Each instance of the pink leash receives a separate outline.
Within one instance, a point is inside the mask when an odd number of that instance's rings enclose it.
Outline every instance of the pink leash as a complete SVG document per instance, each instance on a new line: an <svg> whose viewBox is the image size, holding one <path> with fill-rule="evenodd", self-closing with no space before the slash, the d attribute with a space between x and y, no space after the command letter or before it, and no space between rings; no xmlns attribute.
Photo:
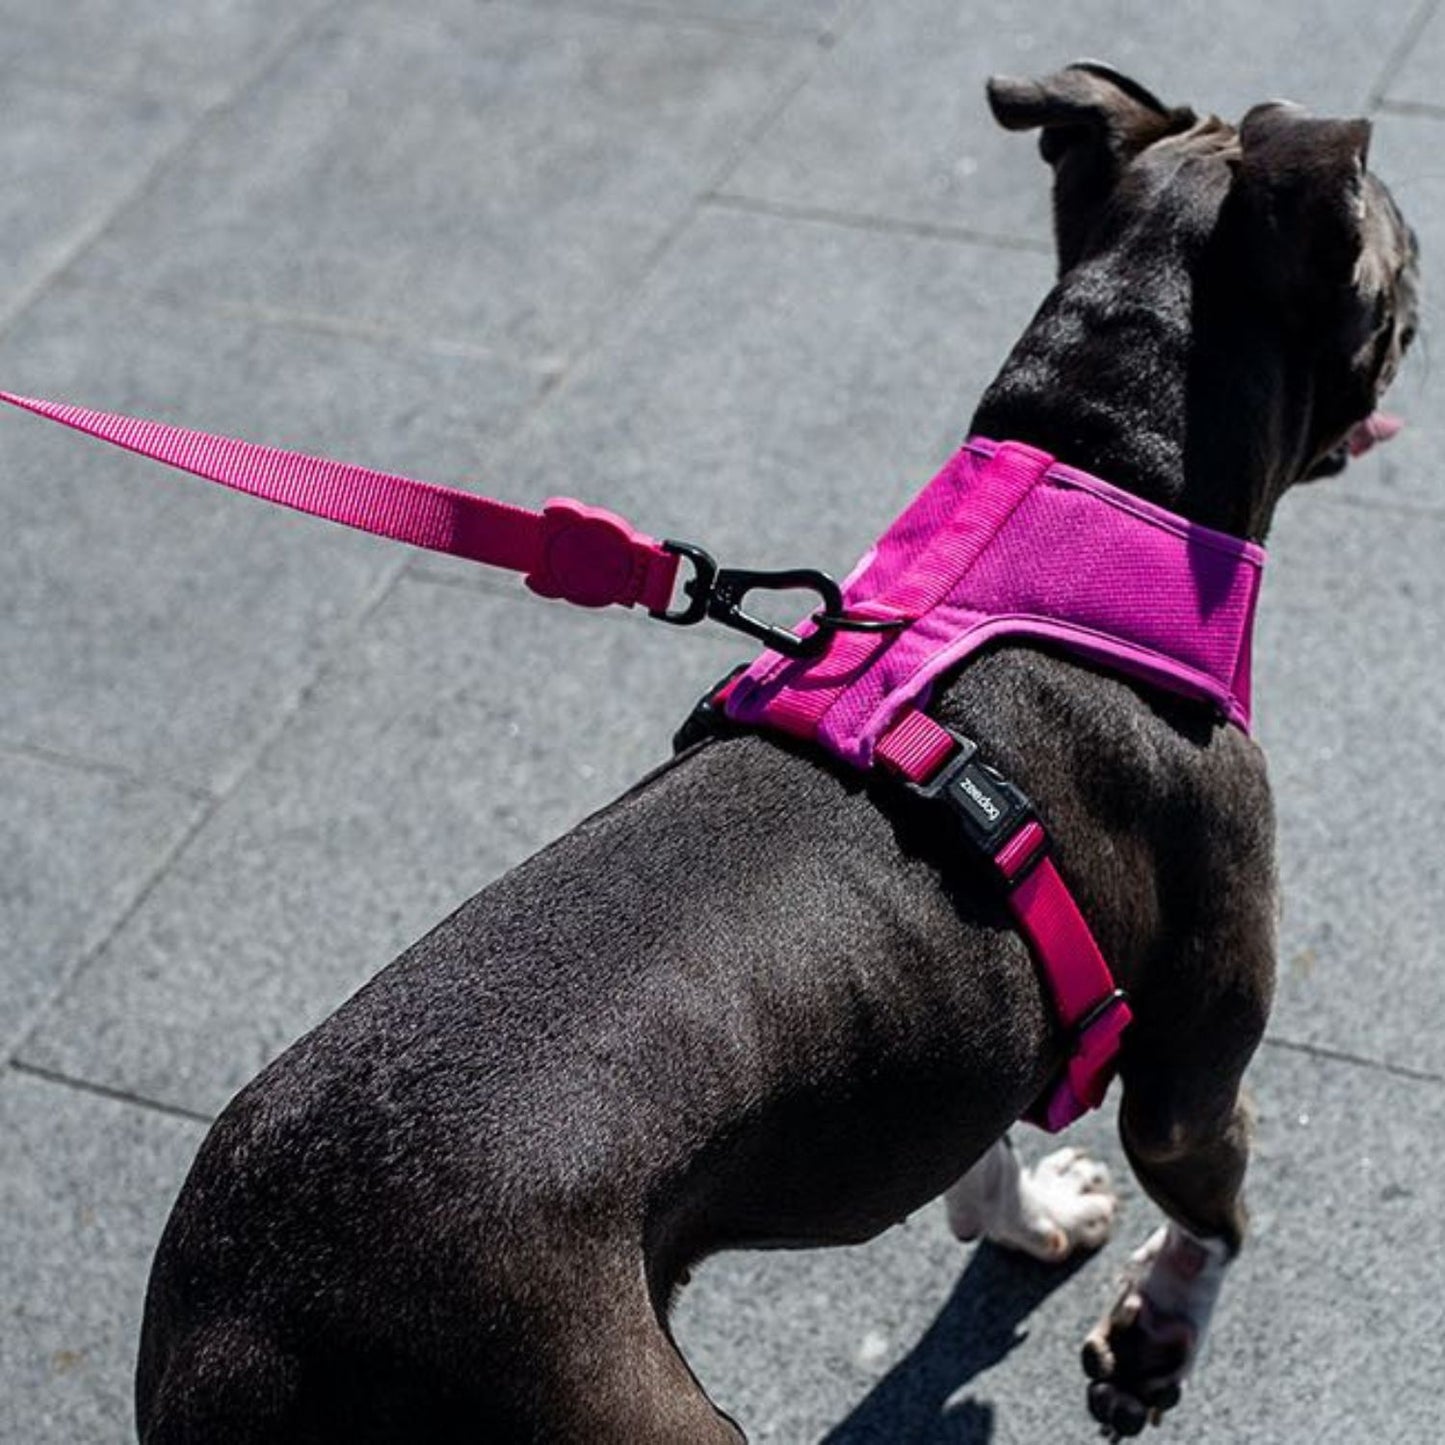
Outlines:
<svg viewBox="0 0 1445 1445"><path fill-rule="evenodd" d="M567 499L549 499L541 512L404 477L183 428L0 391L0 400L133 452L247 494L377 535L525 574L526 585L536 593L587 607L642 605L653 613L667 613L682 556L609 512Z"/></svg>
<svg viewBox="0 0 1445 1445"><path fill-rule="evenodd" d="M775 651L794 657L812 656L827 647L826 631L800 635L748 614L743 604L748 592L758 590L812 590L823 604L813 620L823 623L842 612L841 588L828 574L809 569L769 572L721 568L704 549L686 542L655 540L612 512L563 497L547 500L541 512L405 477L166 424L0 391L0 401L229 488L360 530L522 574L526 585L536 594L590 608L642 605L653 619L684 627L709 619L765 642ZM671 601L682 561L690 562L693 573L681 589L687 601L674 609Z"/></svg>

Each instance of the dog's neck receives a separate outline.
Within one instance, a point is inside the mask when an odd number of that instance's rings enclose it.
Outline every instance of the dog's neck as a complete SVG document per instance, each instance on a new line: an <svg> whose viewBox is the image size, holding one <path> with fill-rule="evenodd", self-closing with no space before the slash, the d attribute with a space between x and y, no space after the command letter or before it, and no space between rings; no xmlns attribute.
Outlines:
<svg viewBox="0 0 1445 1445"><path fill-rule="evenodd" d="M971 430L986 437L1024 441L1203 525L1262 542L1279 497L1302 463L1304 420L1310 412L1308 395L1291 395L1287 368L1264 337L1253 344L1248 316L1209 317L1210 308L1198 306L1194 268L1184 256L1158 254L1112 252L1074 267L1052 291L979 405Z"/></svg>

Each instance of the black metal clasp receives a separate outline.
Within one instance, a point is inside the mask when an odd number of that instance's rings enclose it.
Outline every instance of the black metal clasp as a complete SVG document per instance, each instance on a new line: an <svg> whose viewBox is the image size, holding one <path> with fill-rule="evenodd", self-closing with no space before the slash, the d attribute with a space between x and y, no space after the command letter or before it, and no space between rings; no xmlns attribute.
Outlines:
<svg viewBox="0 0 1445 1445"><path fill-rule="evenodd" d="M682 588L689 604L677 610L652 610L653 618L683 627L709 619L763 641L770 648L791 657L813 657L828 646L829 632L824 628L805 636L747 613L743 605L748 593L757 590L779 591L806 590L815 593L822 604L813 620L843 617L843 600L840 585L825 572L806 568L775 571L757 571L721 568L707 551L691 543L668 540L662 544L665 549L689 560L695 572Z"/></svg>

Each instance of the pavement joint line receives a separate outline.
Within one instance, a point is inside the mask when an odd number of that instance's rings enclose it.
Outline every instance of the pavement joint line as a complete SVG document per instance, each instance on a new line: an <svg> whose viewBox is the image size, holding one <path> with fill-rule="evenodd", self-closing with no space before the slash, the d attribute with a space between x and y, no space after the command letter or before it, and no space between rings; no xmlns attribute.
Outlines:
<svg viewBox="0 0 1445 1445"><path fill-rule="evenodd" d="M215 1115L149 1097L132 1091L86 1079L17 1059L8 1061L10 1071L49 1083L208 1127L214 1122ZM1333 1062L1346 1063L1376 1072L1383 1072L1414 1082L1445 1084L1445 1076L1406 1068L1315 1045L1269 1037L1263 1041L1266 1045Z"/></svg>
<svg viewBox="0 0 1445 1445"><path fill-rule="evenodd" d="M635 308L651 277L694 225L709 197L724 183L784 109L816 73L831 46L815 42L812 64L799 62L796 75L781 83L771 103L763 105L761 116L746 128L732 152L720 162L712 181L704 184L638 263L612 286L593 320L584 327L578 345L557 369L551 373L536 397L522 409L515 423L501 438L509 447L523 438L555 396L563 392L568 381L598 351L603 337ZM807 42L795 41L800 47Z"/></svg>
<svg viewBox="0 0 1445 1445"><path fill-rule="evenodd" d="M1371 1071L1382 1073L1411 1082L1445 1085L1445 1075L1432 1071L1415 1069L1324 1045L1284 1038L1270 1033L1262 1042L1268 1046L1330 1062L1343 1063Z"/></svg>
<svg viewBox="0 0 1445 1445"><path fill-rule="evenodd" d="M130 898L80 950L67 966L58 969L56 981L21 1026L9 1049L10 1062L14 1064L19 1056L32 1041L50 1011L80 980L119 932L153 893L179 856L214 814L222 801L217 798L199 809L188 825L182 828L168 846L161 849L154 865L138 882Z"/></svg>
<svg viewBox="0 0 1445 1445"><path fill-rule="evenodd" d="M825 56L872 0L855 0L852 11L841 14L830 36L815 36L813 63L799 63L797 75L779 86L779 93L744 134L731 154L720 163L715 178L700 190L632 271L617 282L592 323L585 327L576 346L566 356L532 369L543 380L536 395L521 409L513 424L503 430L494 450L500 453L519 441L569 379L597 351L604 335L633 307L653 274L692 226L706 204L806 84L815 76ZM802 31L792 40L802 45L810 36ZM446 579L447 585L469 585L459 580ZM422 576L419 569L408 568L412 575ZM505 4L513 0L493 0Z"/></svg>
<svg viewBox="0 0 1445 1445"><path fill-rule="evenodd" d="M814 42L812 55L806 60L799 59L795 74L782 80L771 102L763 105L754 121L746 127L729 154L720 161L711 180L703 185L675 223L659 240L629 278L624 278L612 292L618 305L607 308L608 314L621 310L643 290L648 280L697 218L706 204L727 182L747 155L754 150L772 126L798 95L817 76L832 46ZM600 321L589 336L587 350L592 351L603 326Z"/></svg>
<svg viewBox="0 0 1445 1445"><path fill-rule="evenodd" d="M183 297L167 290L129 293L136 302L161 305L176 312L209 314L224 319L249 320L272 326L300 329L343 338L390 344L401 344L442 356L494 362L546 381L556 376L564 361L554 356L530 356L448 336L412 330L384 318L353 317L337 313L316 312L223 298ZM81 283L61 283L72 285L77 293L98 289ZM105 287L104 294L115 296L115 287Z"/></svg>
<svg viewBox="0 0 1445 1445"><path fill-rule="evenodd" d="M1025 250L1048 256L1054 255L1052 243L1036 238L1013 236L947 223L918 221L878 214L783 202L731 191L715 191L704 198L709 207L762 215L782 220L793 220L889 234L898 234L1000 249Z"/></svg>
<svg viewBox="0 0 1445 1445"><path fill-rule="evenodd" d="M153 87L142 81L127 82L115 80L94 71L46 65L32 66L22 65L6 57L0 57L0 79L15 79L32 83L45 88L56 87L96 99L113 101L136 100L177 103L178 91ZM207 105L202 88L197 87L197 92L189 97L189 107L197 113L204 111Z"/></svg>
<svg viewBox="0 0 1445 1445"><path fill-rule="evenodd" d="M8 1065L10 1071L60 1087L207 1127L213 1123L215 1116L182 1106L152 1099L123 1089L68 1075L62 1072L12 1059Z"/></svg>
<svg viewBox="0 0 1445 1445"><path fill-rule="evenodd" d="M371 619L395 590L410 560L402 553L381 568L369 593L361 599L349 621L339 628L333 642L321 653L309 676L297 685L289 700L279 705L271 720L233 771L226 774L215 795L218 806L226 801L271 751L296 717L303 711L318 687L330 674L339 658L360 636Z"/></svg>
<svg viewBox="0 0 1445 1445"><path fill-rule="evenodd" d="M777 39L819 39L827 34L826 26L815 27L802 24L730 18L698 12L680 12L641 0L583 0L554 0L553 9L559 12L589 15L625 20L630 19L673 26L700 28L716 32ZM494 6L537 14L536 8L516 0L493 0Z"/></svg>
<svg viewBox="0 0 1445 1445"><path fill-rule="evenodd" d="M1440 0L1421 0L1396 43L1391 49L1375 81L1367 94L1367 108L1377 110L1385 99L1386 91L1401 69L1439 7Z"/></svg>
<svg viewBox="0 0 1445 1445"><path fill-rule="evenodd" d="M0 757L9 757L45 765L59 770L103 776L128 785L172 793L201 804L216 801L217 793L192 783L160 774L143 773L123 763L69 752L25 741L7 741L0 738Z"/></svg>
<svg viewBox="0 0 1445 1445"><path fill-rule="evenodd" d="M797 75L790 84L781 87L772 104L763 108L761 113L740 139L732 154L720 168L710 185L704 187L691 208L691 214L695 215L701 206L723 190L747 156L757 148L806 87L814 80L861 11L861 8L838 25L837 30L816 40L810 64L800 64Z"/></svg>
<svg viewBox="0 0 1445 1445"><path fill-rule="evenodd" d="M1406 100L1382 99L1375 108L1382 114L1391 116L1412 117L1434 119L1445 119L1445 105L1428 102Z"/></svg>
<svg viewBox="0 0 1445 1445"><path fill-rule="evenodd" d="M174 143L164 149L128 191L113 204L77 227L58 247L56 257L34 280L20 289L12 303L0 311L0 339L4 338L19 319L79 262L117 222L135 210L179 160L200 144L203 138L253 90L275 72L310 33L320 27L326 17L345 8L348 0L331 0L307 14L229 90L199 110Z"/></svg>
<svg viewBox="0 0 1445 1445"><path fill-rule="evenodd" d="M8 1068L15 1073L61 1087L207 1127L214 1123L216 1115L159 1100L128 1090L90 1080L17 1059L8 1061ZM1267 1045L1333 1062L1346 1063L1378 1072L1388 1073L1412 1082L1445 1084L1445 1077L1432 1073L1411 1070L1327 1048L1270 1037L1263 1042Z"/></svg>

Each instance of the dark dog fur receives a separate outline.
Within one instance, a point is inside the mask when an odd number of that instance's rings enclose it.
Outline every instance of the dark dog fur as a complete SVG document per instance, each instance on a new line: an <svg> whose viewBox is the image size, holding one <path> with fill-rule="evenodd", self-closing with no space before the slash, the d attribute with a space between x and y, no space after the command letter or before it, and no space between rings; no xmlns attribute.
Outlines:
<svg viewBox="0 0 1445 1445"><path fill-rule="evenodd" d="M256 1445L260 1442L736 1442L740 1433L707 1399L669 1340L668 1297L690 1263L719 1248L860 1242L919 1208L970 1167L1039 1093L1060 1057L1033 963L990 886L947 849L936 822L889 790L776 739L748 735L695 748L463 906L244 1089L209 1133L165 1232L151 1277L138 1374L138 1422L145 1445ZM1373 408L1413 330L1414 239L1363 162L1368 126L1259 106L1238 129L1169 107L1102 66L1078 65L1040 82L994 81L989 100L1004 126L1037 129L1054 172L1061 279L981 403L973 430L1030 442L1208 525L1260 538L1285 487L1334 467L1345 436ZM971 736L1042 805L1061 865L1136 1011L1122 1061L1121 1135L1139 1180L1168 1215L1199 1237L1240 1245L1247 1130L1238 1088L1272 999L1275 912L1271 803L1259 749L1206 710L1028 646L1005 646L972 663L938 695L935 713ZM1149 1366L1116 1330L1119 1357L1098 1413L1123 1432L1167 1399L1146 1389Z"/></svg>

